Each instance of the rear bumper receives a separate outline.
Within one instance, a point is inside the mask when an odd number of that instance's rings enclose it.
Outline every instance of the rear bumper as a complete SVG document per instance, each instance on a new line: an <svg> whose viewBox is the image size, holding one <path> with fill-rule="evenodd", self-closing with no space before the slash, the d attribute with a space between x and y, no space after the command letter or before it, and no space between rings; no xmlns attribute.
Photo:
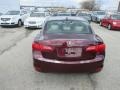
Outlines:
<svg viewBox="0 0 120 90"><path fill-rule="evenodd" d="M40 71L47 72L87 72L95 70L98 68L103 67L104 59L104 57L102 56L99 57L94 58L96 59L90 60L75 61L68 62L67 60L67 62L63 61L59 61L46 59L41 58L37 59L33 59L34 63L35 70L36 69Z"/></svg>

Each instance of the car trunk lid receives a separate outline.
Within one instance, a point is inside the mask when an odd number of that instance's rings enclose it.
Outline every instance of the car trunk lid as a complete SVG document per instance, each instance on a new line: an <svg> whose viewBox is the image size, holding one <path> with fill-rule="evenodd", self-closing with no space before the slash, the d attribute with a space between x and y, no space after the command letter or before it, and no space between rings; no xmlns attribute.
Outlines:
<svg viewBox="0 0 120 90"><path fill-rule="evenodd" d="M51 52L46 52L42 51L42 54L44 58L51 59L62 60L71 61L75 60L73 61L78 60L86 60L95 58L96 54L96 52L87 52L86 49L87 47L96 45L95 41L94 40L94 35L92 34L85 35L85 34L83 35L46 35L44 38L44 40L41 40L40 39L39 44L42 44L48 46L53 47L54 50Z"/></svg>

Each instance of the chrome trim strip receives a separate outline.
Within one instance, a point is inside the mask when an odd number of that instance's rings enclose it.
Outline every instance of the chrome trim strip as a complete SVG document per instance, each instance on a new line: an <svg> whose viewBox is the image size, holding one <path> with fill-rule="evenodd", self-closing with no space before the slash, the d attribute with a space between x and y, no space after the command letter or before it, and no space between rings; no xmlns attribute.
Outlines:
<svg viewBox="0 0 120 90"><path fill-rule="evenodd" d="M75 61L66 62L64 61L60 61L53 59L54 60L51 59L40 58L36 59L44 62L45 62L59 64L85 64L97 62L102 61L104 60L104 56L100 56L98 57L94 58L96 59L89 60Z"/></svg>

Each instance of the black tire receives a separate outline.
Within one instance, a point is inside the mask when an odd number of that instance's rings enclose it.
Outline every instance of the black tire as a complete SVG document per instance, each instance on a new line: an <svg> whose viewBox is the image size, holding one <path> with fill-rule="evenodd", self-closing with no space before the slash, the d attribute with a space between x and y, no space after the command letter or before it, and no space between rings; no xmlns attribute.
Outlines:
<svg viewBox="0 0 120 90"><path fill-rule="evenodd" d="M18 27L21 27L22 25L22 21L20 19L18 22Z"/></svg>

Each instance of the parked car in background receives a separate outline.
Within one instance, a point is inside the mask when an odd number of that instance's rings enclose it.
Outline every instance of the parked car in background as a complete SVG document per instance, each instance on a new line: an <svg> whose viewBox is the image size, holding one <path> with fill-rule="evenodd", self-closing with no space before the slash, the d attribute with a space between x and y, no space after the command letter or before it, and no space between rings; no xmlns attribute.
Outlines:
<svg viewBox="0 0 120 90"><path fill-rule="evenodd" d="M25 19L27 18L27 15L26 15L22 13L20 12L22 11L8 11L8 12L0 17L0 25L3 26L11 26L16 25L20 27L21 25L22 27L22 23L23 24Z"/></svg>
<svg viewBox="0 0 120 90"><path fill-rule="evenodd" d="M91 21L91 14L81 12L77 14L78 17L82 17L89 21L90 23Z"/></svg>
<svg viewBox="0 0 120 90"><path fill-rule="evenodd" d="M100 25L103 26L107 27L109 30L114 29L119 29L120 31L120 14L107 14L109 15L105 15L107 16L101 20Z"/></svg>
<svg viewBox="0 0 120 90"><path fill-rule="evenodd" d="M92 16L92 21L99 23L100 23L101 19L102 19L106 16L106 12L104 11L93 11Z"/></svg>
<svg viewBox="0 0 120 90"><path fill-rule="evenodd" d="M29 15L31 16L27 18L24 23L24 27L27 28L42 28L42 24L43 24L47 15L45 14L47 13L41 12L34 12Z"/></svg>
<svg viewBox="0 0 120 90"><path fill-rule="evenodd" d="M48 17L46 21L45 22L43 30L37 35L32 45L33 60L34 66L37 71L46 72L78 72L82 71L91 72L97 72L102 70L104 62L105 56L105 45L103 41L99 36L95 34L91 28L91 27L87 20L83 19L84 18L67 16L61 17L62 16L58 17Z"/></svg>

